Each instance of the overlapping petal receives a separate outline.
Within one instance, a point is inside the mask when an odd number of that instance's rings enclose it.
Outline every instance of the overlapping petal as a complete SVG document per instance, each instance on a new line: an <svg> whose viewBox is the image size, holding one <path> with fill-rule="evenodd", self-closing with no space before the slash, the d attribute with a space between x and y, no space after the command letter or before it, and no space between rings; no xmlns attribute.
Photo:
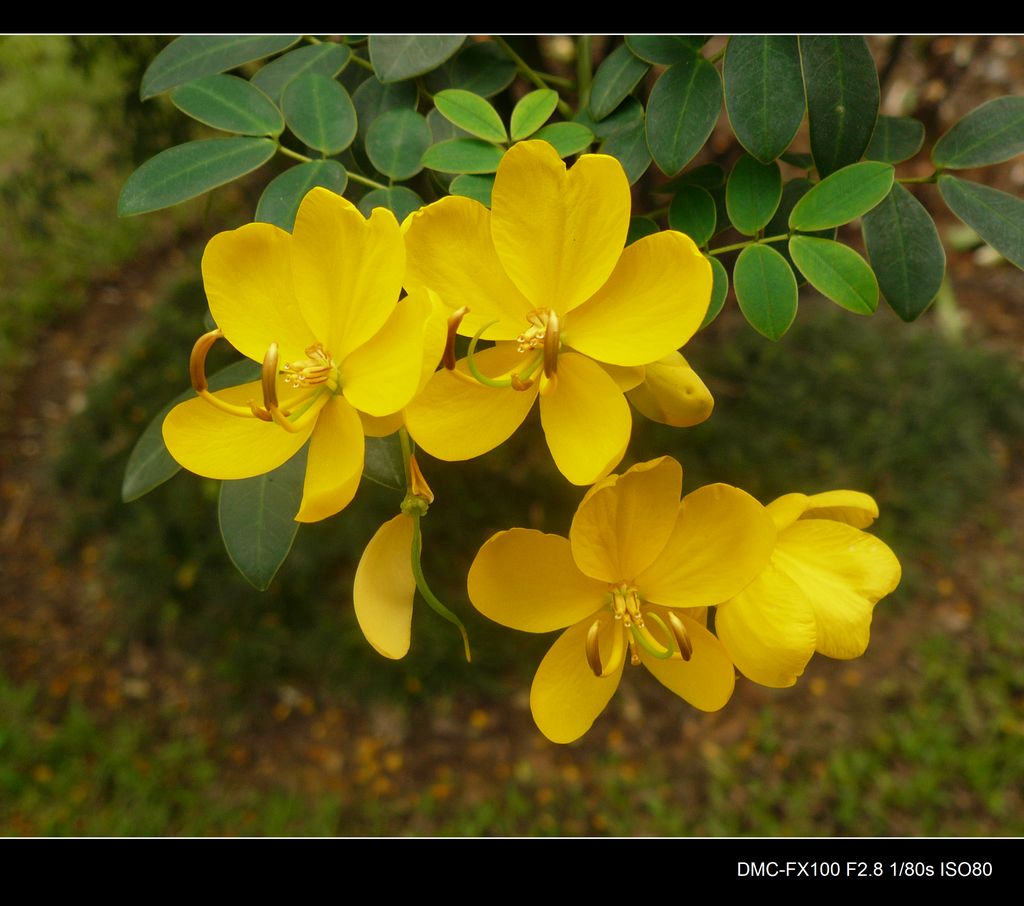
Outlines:
<svg viewBox="0 0 1024 906"><path fill-rule="evenodd" d="M692 654L689 660L684 660L677 655L667 659L658 659L642 649L639 654L644 665L663 685L698 709L709 712L721 709L728 701L734 689L735 673L732 661L721 641L697 622L685 614L675 614L684 625L692 647ZM666 642L660 630L652 629L659 641Z"/></svg>
<svg viewBox="0 0 1024 906"><path fill-rule="evenodd" d="M468 593L473 605L487 617L505 626L528 632L546 632L567 627L597 612L602 607L608 586L582 574L574 562L568 541L564 537L517 528L496 534L483 545L474 560L468 576Z"/></svg>
<svg viewBox="0 0 1024 906"><path fill-rule="evenodd" d="M595 293L610 276L623 249L628 228L631 203L629 184L619 161L604 155L582 155L569 171L554 149L544 141L528 141L515 144L504 156L498 168L492 194L491 231L494 247L506 274L535 308L550 308L563 316Z"/></svg>
<svg viewBox="0 0 1024 906"><path fill-rule="evenodd" d="M364 551L357 568L354 582L353 597L356 618L366 639L381 655L393 659L402 659L410 648L411 624L415 587L411 557L413 533L413 518L403 513L383 524L376 532Z"/></svg>
<svg viewBox="0 0 1024 906"><path fill-rule="evenodd" d="M360 417L354 408L341 396L335 394L320 411L310 443L302 500L299 512L294 519L299 522L310 522L322 520L339 512L350 503L358 487L363 467L365 441Z"/></svg>
<svg viewBox="0 0 1024 906"><path fill-rule="evenodd" d="M712 395L701 379L678 352L672 352L645 367L643 382L627 393L628 400L644 415L651 420L675 427L688 427L701 423L709 417L714 406Z"/></svg>
<svg viewBox="0 0 1024 906"><path fill-rule="evenodd" d="M540 397L541 421L548 445L557 466L569 481L578 485L588 485L607 475L622 459L630 438L632 419L628 404L612 378L596 363L579 354L563 352L558 358L557 378Z"/></svg>
<svg viewBox="0 0 1024 906"><path fill-rule="evenodd" d="M664 231L642 238L624 249L608 280L567 318L563 339L571 347L600 361L626 366L641 365L654 361L677 349L692 337L700 325L709 305L712 281L711 266L687 235L673 231Z"/></svg>
<svg viewBox="0 0 1024 906"><path fill-rule="evenodd" d="M807 507L801 518L808 519L826 519L845 523L859 529L867 528L878 516L879 512L877 504L874 499L865 493L848 490L836 490L808 496Z"/></svg>
<svg viewBox="0 0 1024 906"><path fill-rule="evenodd" d="M287 432L275 424L253 418L240 418L215 408L204 399L197 397L177 405L165 418L162 429L165 445L173 458L190 471L209 478L229 480L253 477L275 469L293 456L309 438L313 425L298 433ZM257 381L218 391L214 395L233 405L246 406L253 402L262 403L262 384ZM323 405L323 397L316 405Z"/></svg>

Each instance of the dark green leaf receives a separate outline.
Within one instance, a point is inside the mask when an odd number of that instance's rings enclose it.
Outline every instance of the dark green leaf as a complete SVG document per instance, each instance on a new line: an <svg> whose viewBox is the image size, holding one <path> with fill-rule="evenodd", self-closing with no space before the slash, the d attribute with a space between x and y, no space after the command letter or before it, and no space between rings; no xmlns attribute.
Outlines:
<svg viewBox="0 0 1024 906"><path fill-rule="evenodd" d="M251 82L267 94L270 98L279 103L284 90L293 79L308 72L316 73L332 79L344 69L351 57L351 50L345 45L326 42L298 48L287 53L265 65L252 77Z"/></svg>
<svg viewBox="0 0 1024 906"><path fill-rule="evenodd" d="M290 551L299 525L294 519L301 504L308 446L307 444L287 462L270 472L252 478L222 482L219 503L219 519L222 538L229 557L243 577L259 590L266 590Z"/></svg>
<svg viewBox="0 0 1024 906"><path fill-rule="evenodd" d="M425 167L447 173L494 173L505 151L500 147L476 138L460 138L441 142L432 146L424 153L422 161Z"/></svg>
<svg viewBox="0 0 1024 906"><path fill-rule="evenodd" d="M810 154L802 152L788 152L781 155L780 159L789 164L800 169L809 170L814 167L813 157Z"/></svg>
<svg viewBox="0 0 1024 906"><path fill-rule="evenodd" d="M346 90L336 80L314 73L307 73L292 80L285 89L282 98L282 106L289 128L307 146L327 154L335 154L347 148L353 141L357 128L357 117L355 108Z"/></svg>
<svg viewBox="0 0 1024 906"><path fill-rule="evenodd" d="M689 235L698 246L704 246L714 234L717 217L714 199L706 190L696 186L683 186L673 199L668 212L669 227Z"/></svg>
<svg viewBox="0 0 1024 906"><path fill-rule="evenodd" d="M638 122L642 128L644 120L644 110L642 105L635 97L627 97L615 111L600 121L596 120L589 110L585 109L578 112L573 120L588 128L599 139L605 139L621 131L634 128Z"/></svg>
<svg viewBox="0 0 1024 906"><path fill-rule="evenodd" d="M393 109L408 109L415 110L418 96L417 88L414 82L407 82L385 85L371 76L354 91L352 98L357 114L357 122L362 125L364 132L380 114Z"/></svg>
<svg viewBox="0 0 1024 906"><path fill-rule="evenodd" d="M636 183L649 167L652 159L647 145L643 119L639 118L629 127L615 132L604 140L600 147L600 153L607 154L618 159L622 165L631 185Z"/></svg>
<svg viewBox="0 0 1024 906"><path fill-rule="evenodd" d="M215 74L189 83L174 90L171 94L171 100L177 107L191 117L211 127L245 135L277 135L284 129L284 121L280 112L268 96L248 82L235 76L222 74Z"/></svg>
<svg viewBox="0 0 1024 906"><path fill-rule="evenodd" d="M707 312L701 324L699 329L703 329L713 322L723 308L728 293L729 283L729 276L724 266L716 257L712 256L709 259L712 268L713 282L710 304Z"/></svg>
<svg viewBox="0 0 1024 906"><path fill-rule="evenodd" d="M472 135L490 142L499 143L507 141L508 137L501 119L496 110L483 98L471 92L460 89L447 89L437 93L434 97L434 105L446 119Z"/></svg>
<svg viewBox="0 0 1024 906"><path fill-rule="evenodd" d="M793 236L789 242L789 250L793 260L812 286L825 296L845 308L857 314L871 314L877 309L879 287L875 276L870 267L859 254L847 246L835 241L806 236Z"/></svg>
<svg viewBox="0 0 1024 906"><path fill-rule="evenodd" d="M790 214L789 224L792 229L808 232L842 225L868 212L887 196L893 184L895 172L891 165L880 161L863 161L843 168L824 179L799 200Z"/></svg>
<svg viewBox="0 0 1024 906"><path fill-rule="evenodd" d="M735 262L733 274L733 285L740 308L748 322L761 334L774 341L780 339L790 327L796 315L798 300L797 284L789 265L779 253L768 245L754 245L744 249Z"/></svg>
<svg viewBox="0 0 1024 906"><path fill-rule="evenodd" d="M746 150L763 163L771 162L784 152L796 134L804 115L805 99L797 37L789 35L736 35L729 39L723 69L726 109L735 134Z"/></svg>
<svg viewBox="0 0 1024 906"><path fill-rule="evenodd" d="M888 197L863 217L862 226L866 248L883 296L900 318L908 322L913 321L925 311L940 289L945 271L945 253L933 220L921 203L901 184L895 183Z"/></svg>
<svg viewBox="0 0 1024 906"><path fill-rule="evenodd" d="M494 175L476 175L462 174L453 179L449 188L451 194L468 197L477 200L489 208L491 204L491 198L494 182Z"/></svg>
<svg viewBox="0 0 1024 906"><path fill-rule="evenodd" d="M966 115L938 140L932 151L932 159L938 167L960 169L981 166L1005 161L1024 151L1024 97L1009 96L994 99L983 104Z"/></svg>
<svg viewBox="0 0 1024 906"><path fill-rule="evenodd" d="M625 42L634 55L649 63L669 65L688 59L698 52L708 38L703 36L687 35L625 35Z"/></svg>
<svg viewBox="0 0 1024 906"><path fill-rule="evenodd" d="M167 207L197 196L246 174L259 167L273 156L277 147L276 142L270 138L230 137L189 142L167 149L146 162L130 175L122 190L118 205L118 213L122 216L143 213Z"/></svg>
<svg viewBox="0 0 1024 906"><path fill-rule="evenodd" d="M943 174L938 181L939 190L946 203L957 217L973 229L992 247L1019 268L1024 269L1024 201L1001 191L969 181Z"/></svg>
<svg viewBox="0 0 1024 906"><path fill-rule="evenodd" d="M432 143L435 144L457 138L473 138L470 134L455 125L448 120L436 109L431 109L427 115L426 119L431 132Z"/></svg>
<svg viewBox="0 0 1024 906"><path fill-rule="evenodd" d="M369 39L369 55L377 77L383 83L391 83L411 78L431 71L449 59L462 45L466 35L371 35Z"/></svg>
<svg viewBox="0 0 1024 906"><path fill-rule="evenodd" d="M770 221L778 206L783 191L779 166L774 162L763 164L753 157L745 154L737 160L729 177L726 192L726 203L730 221L737 230L746 235L754 235Z"/></svg>
<svg viewBox="0 0 1024 906"><path fill-rule="evenodd" d="M423 200L416 193L404 186L395 186L387 188L374 189L362 197L357 205L363 215L369 217L374 207L385 207L393 212L397 220L401 223L407 215L423 206Z"/></svg>
<svg viewBox="0 0 1024 906"><path fill-rule="evenodd" d="M136 443L128 459L122 485L122 501L129 502L138 499L174 476L181 468L167 450L163 440L162 429L163 422L169 412L178 404L196 396L195 392L189 388L163 407L146 427ZM208 378L210 389L214 391L259 379L261 369L255 363L245 360L229 365Z"/></svg>
<svg viewBox="0 0 1024 906"><path fill-rule="evenodd" d="M472 42L463 47L453 59L440 70L428 77L428 84L433 85L433 75L440 75L444 83L431 88L434 92L446 87L466 89L482 97L490 97L506 89L515 78L516 66L504 50L493 41Z"/></svg>
<svg viewBox="0 0 1024 906"><path fill-rule="evenodd" d="M719 189L724 189L726 181L726 174L724 169L719 163L709 163L697 167L680 175L658 187L655 191L661 194L672 194L683 186L692 185L698 186L710 192Z"/></svg>
<svg viewBox="0 0 1024 906"><path fill-rule="evenodd" d="M895 164L911 158L921 149L925 136L925 128L923 123L911 117L901 117L879 116L871 140L865 153L867 159L887 162Z"/></svg>
<svg viewBox="0 0 1024 906"><path fill-rule="evenodd" d="M879 83L874 61L864 38L856 35L804 35L799 40L803 75L806 90L811 150L820 176L824 177L860 159L868 144L874 130L880 101Z"/></svg>
<svg viewBox="0 0 1024 906"><path fill-rule="evenodd" d="M627 246L644 237L659 232L659 228L656 222L648 217L639 216L631 218L627 234L626 243Z"/></svg>
<svg viewBox="0 0 1024 906"><path fill-rule="evenodd" d="M430 130L425 118L411 109L390 110L376 119L370 126L365 138L366 153L375 168L380 172L396 180L403 180L412 177L422 169L421 160L424 152L431 144Z"/></svg>
<svg viewBox="0 0 1024 906"><path fill-rule="evenodd" d="M518 102L512 112L510 126L511 137L513 141L519 141L528 137L544 125L556 108L558 99L557 92L549 89L538 89L527 94Z"/></svg>
<svg viewBox="0 0 1024 906"><path fill-rule="evenodd" d="M626 45L621 45L609 54L597 69L591 87L589 102L589 108L595 118L601 120L615 110L618 106L633 90L650 69L650 64L634 55Z"/></svg>
<svg viewBox="0 0 1024 906"><path fill-rule="evenodd" d="M646 125L647 140L654 160L666 175L675 175L700 151L718 121L722 104L722 87L718 71L706 60L690 50L689 56L669 67L659 78L651 92L647 108Z"/></svg>
<svg viewBox="0 0 1024 906"><path fill-rule="evenodd" d="M343 165L333 159L305 163L292 167L279 175L264 189L258 204L255 216L256 221L271 223L291 233L300 203L307 193L316 186L324 187L339 195L343 193L348 181L348 175Z"/></svg>
<svg viewBox="0 0 1024 906"><path fill-rule="evenodd" d="M249 62L280 52L298 41L301 36L263 35L188 35L175 39L155 57L142 77L140 95L143 100L207 75L223 72Z"/></svg>
<svg viewBox="0 0 1024 906"><path fill-rule="evenodd" d="M595 140L593 133L584 126L576 122L560 122L548 124L533 134L532 138L546 141L553 146L562 158L585 151Z"/></svg>
<svg viewBox="0 0 1024 906"><path fill-rule="evenodd" d="M405 477L405 463L398 434L394 433L385 437L366 437L363 476L383 486L402 491L406 490Z"/></svg>

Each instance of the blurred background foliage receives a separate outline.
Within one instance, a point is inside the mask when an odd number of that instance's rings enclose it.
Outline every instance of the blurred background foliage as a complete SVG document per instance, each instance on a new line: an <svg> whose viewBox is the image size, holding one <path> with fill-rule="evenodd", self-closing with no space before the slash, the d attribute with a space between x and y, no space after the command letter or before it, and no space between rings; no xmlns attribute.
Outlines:
<svg viewBox="0 0 1024 906"><path fill-rule="evenodd" d="M228 562L216 525L216 483L181 474L131 506L119 502L124 463L143 426L187 381L186 355L207 311L197 264L208 236L253 216L245 180L159 214L118 221L115 202L128 173L159 150L202 134L169 104L137 101L140 75L166 38L48 37L0 38L0 179L4 289L0 325L0 834L859 834L1019 834L1024 832L1024 469L1023 275L987 252L925 193L948 246L951 280L934 306L911 326L885 310L861 320L805 290L797 323L776 345L750 330L733 305L686 347L687 357L715 394L716 416L697 428L676 431L638 419L624 466L667 452L682 460L689 490L711 480L735 483L765 502L784 492L849 487L872 492L883 510L876 528L904 563L904 583L876 611L872 645L857 662L814 659L796 688L771 691L740 679L733 701L717 715L695 712L635 670L586 739L566 748L551 745L532 727L528 683L550 640L506 631L478 617L465 599L464 578L477 547L494 531L519 524L564 534L580 493L554 472L535 418L504 447L470 464L422 463L439 501L424 523L426 576L468 624L475 658L468 667L450 626L417 606L410 657L386 662L367 646L351 614L351 581L360 552L401 495L367 482L342 517L305 528L268 593L253 591ZM883 111L922 118L932 137L989 97L1022 92L1021 39L969 37L871 41L882 76ZM985 170L984 180L1019 195L1024 169L1019 160ZM557 43L522 38L516 47L558 71ZM725 160L741 153L712 139L711 152Z"/></svg>

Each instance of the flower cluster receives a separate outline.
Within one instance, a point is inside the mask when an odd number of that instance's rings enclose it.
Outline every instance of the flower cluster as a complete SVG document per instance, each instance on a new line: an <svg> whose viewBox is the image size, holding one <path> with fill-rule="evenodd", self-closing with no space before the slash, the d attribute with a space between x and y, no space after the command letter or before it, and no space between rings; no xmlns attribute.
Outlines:
<svg viewBox="0 0 1024 906"><path fill-rule="evenodd" d="M631 193L620 163L605 155L584 155L569 169L544 141L514 144L496 170L491 207L453 195L417 210L401 225L382 207L367 218L342 197L316 187L301 202L292 233L262 222L213 237L202 260L203 279L216 328L197 339L189 366L196 397L174 407L162 425L167 450L187 469L215 479L239 479L267 473L309 444L303 496L294 520L307 523L337 514L354 498L363 469L365 437L399 434L408 489L399 514L380 525L356 571L353 597L357 619L370 644L385 657L402 658L409 649L415 591L443 617L462 624L428 589L421 569L421 519L434 499L414 454L414 445L444 461L474 458L500 445L521 425L537 399L545 441L560 472L575 485L590 485L565 537L519 528L497 533L480 548L468 575L468 597L481 613L506 626L529 632L562 631L537 670L530 695L539 729L554 742L571 742L584 734L612 697L629 660L700 710L718 710L731 698L737 672L769 687L792 685L815 651L837 658L857 657L867 646L872 607L899 582L900 564L886 545L863 531L878 514L873 499L855 491L786 495L765 507L739 488L716 483L682 495L682 466L666 456L615 474L631 436L632 409L677 428L699 423L712 413L712 396L679 351L701 325L711 299L712 266L688 236L668 229L626 245ZM260 380L213 393L204 372L207 353L220 337L260 366ZM455 338L471 337L466 356L456 361Z"/></svg>

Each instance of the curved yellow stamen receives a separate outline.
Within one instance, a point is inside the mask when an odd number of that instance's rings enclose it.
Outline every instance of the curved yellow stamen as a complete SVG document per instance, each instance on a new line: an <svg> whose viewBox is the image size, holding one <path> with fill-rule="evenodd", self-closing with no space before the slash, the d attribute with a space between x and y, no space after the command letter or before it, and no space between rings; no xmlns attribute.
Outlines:
<svg viewBox="0 0 1024 906"><path fill-rule="evenodd" d="M276 383L278 371L278 346L276 342L272 342L268 348L263 361L261 372L262 389L265 409L271 412L279 406L278 401Z"/></svg>
<svg viewBox="0 0 1024 906"><path fill-rule="evenodd" d="M557 372L557 360L560 344L560 327L558 315L553 311L548 311L547 322L544 334L543 351L544 373L546 377L551 378Z"/></svg>
<svg viewBox="0 0 1024 906"><path fill-rule="evenodd" d="M442 361L443 367L447 370L452 371L456 368L455 346L455 342L459 325L465 316L470 310L467 306L462 306L451 314L447 320L447 336Z"/></svg>
<svg viewBox="0 0 1024 906"><path fill-rule="evenodd" d="M240 406L226 402L210 392L205 372L205 364L208 353L217 340L223 338L223 332L218 328L200 336L194 344L189 361L190 380L196 393L215 408L235 416L249 418L256 417L270 420L260 413L253 401L247 406Z"/></svg>
<svg viewBox="0 0 1024 906"><path fill-rule="evenodd" d="M602 621L599 616L588 630L585 645L587 662L595 676L599 678L605 678L614 674L620 669L625 655L624 633L623 629L619 624L612 625L612 648L607 665L602 663L600 653L600 633Z"/></svg>
<svg viewBox="0 0 1024 906"><path fill-rule="evenodd" d="M693 646L685 626L679 617L670 611L667 612L668 625L671 631L681 657L685 661L689 661L693 653Z"/></svg>

